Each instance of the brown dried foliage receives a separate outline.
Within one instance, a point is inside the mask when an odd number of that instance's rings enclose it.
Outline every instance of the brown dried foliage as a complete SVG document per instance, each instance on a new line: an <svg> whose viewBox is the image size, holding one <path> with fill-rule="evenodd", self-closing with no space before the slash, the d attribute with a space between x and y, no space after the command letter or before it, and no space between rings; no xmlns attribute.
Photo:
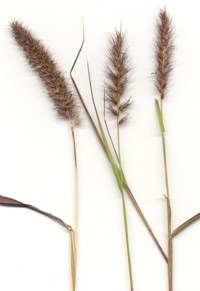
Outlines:
<svg viewBox="0 0 200 291"><path fill-rule="evenodd" d="M119 31L116 30L114 34L109 37L108 61L106 68L106 81L105 88L106 100L108 103L108 108L111 113L117 118L119 124L123 123L127 120L128 116L127 110L131 104L131 98L125 99L124 100L125 96L129 82L130 82L129 77L129 73L131 69L128 57L128 53L127 48L125 42L125 36L120 29Z"/></svg>
<svg viewBox="0 0 200 291"><path fill-rule="evenodd" d="M15 39L19 45L23 50L28 61L30 65L39 75L50 97L54 103L55 107L57 111L60 116L71 121L75 124L77 124L80 122L79 113L79 108L75 97L68 83L49 52L44 46L41 41L34 36L27 28L17 21L13 21L10 26L13 35Z"/></svg>
<svg viewBox="0 0 200 291"><path fill-rule="evenodd" d="M170 74L173 68L173 53L174 49L173 38L173 32L172 21L168 14L167 13L166 9L162 9L164 10L160 10L158 19L157 20L157 28L156 51L155 55L156 61L156 87L160 95L161 101L165 97Z"/></svg>

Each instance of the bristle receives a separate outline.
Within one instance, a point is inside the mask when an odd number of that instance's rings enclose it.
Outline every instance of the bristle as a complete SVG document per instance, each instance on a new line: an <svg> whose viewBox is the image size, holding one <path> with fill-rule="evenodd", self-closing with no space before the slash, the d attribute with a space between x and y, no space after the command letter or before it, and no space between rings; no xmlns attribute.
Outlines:
<svg viewBox="0 0 200 291"><path fill-rule="evenodd" d="M48 94L54 103L56 109L59 115L64 118L73 121L74 124L78 124L80 122L79 113L79 108L77 104L76 99L68 83L49 52L44 46L41 41L34 36L27 28L17 21L13 21L10 26L13 35L18 44L23 50L28 61L30 65L38 74L47 90Z"/></svg>
<svg viewBox="0 0 200 291"><path fill-rule="evenodd" d="M159 15L157 21L157 28L156 51L156 87L160 95L161 101L166 95L167 85L168 85L170 73L172 71L173 67L173 53L174 49L173 38L173 30L172 23L171 19L167 13L168 12L164 9L165 10L160 10Z"/></svg>
<svg viewBox="0 0 200 291"><path fill-rule="evenodd" d="M127 119L127 113L126 111L131 104L131 99L125 99L125 96L129 82L130 82L129 77L129 73L131 69L130 67L127 48L125 42L125 37L120 28L120 31L116 30L114 34L110 36L109 40L108 57L108 62L106 68L106 79L105 88L106 100L108 103L108 110L118 119L118 123L121 124Z"/></svg>

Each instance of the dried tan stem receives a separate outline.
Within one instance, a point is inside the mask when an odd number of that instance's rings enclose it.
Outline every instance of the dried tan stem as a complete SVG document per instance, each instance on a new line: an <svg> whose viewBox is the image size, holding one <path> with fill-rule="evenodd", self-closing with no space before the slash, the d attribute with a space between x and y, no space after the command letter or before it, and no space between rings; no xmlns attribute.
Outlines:
<svg viewBox="0 0 200 291"><path fill-rule="evenodd" d="M0 195L0 205L4 206L17 207L22 208L26 208L41 214L49 218L58 223L64 227L69 231L73 230L72 229L72 227L64 222L62 219L48 212L46 212L32 205L21 202L12 198Z"/></svg>
<svg viewBox="0 0 200 291"><path fill-rule="evenodd" d="M72 280L72 290L75 291L76 287L76 270L77 262L77 258L76 254L77 256L76 240L76 236L74 231L73 228L70 232L71 244L71 264Z"/></svg>

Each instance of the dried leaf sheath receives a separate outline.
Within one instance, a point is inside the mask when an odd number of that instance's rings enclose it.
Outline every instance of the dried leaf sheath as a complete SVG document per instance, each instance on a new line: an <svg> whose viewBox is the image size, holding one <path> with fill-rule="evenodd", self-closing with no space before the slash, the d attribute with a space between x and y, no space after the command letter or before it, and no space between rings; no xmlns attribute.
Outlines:
<svg viewBox="0 0 200 291"><path fill-rule="evenodd" d="M127 49L125 42L125 36L120 29L119 31L116 30L114 34L110 36L109 40L108 57L108 62L106 68L106 91L105 89L106 96L106 100L108 104L108 108L111 113L118 119L118 123L121 124L126 121L127 117L128 117L127 110L131 103L131 98L125 99L125 96L129 82L129 76L130 68Z"/></svg>
<svg viewBox="0 0 200 291"><path fill-rule="evenodd" d="M173 68L173 53L174 49L173 38L173 30L171 18L170 18L165 9L164 10L160 10L160 12L157 21L157 27L156 50L155 56L156 62L156 87L160 95L161 101L165 97L170 74Z"/></svg>
<svg viewBox="0 0 200 291"><path fill-rule="evenodd" d="M70 87L62 73L59 69L56 63L52 58L51 55L39 39L38 39L25 27L17 21L12 21L11 26L12 34L19 45L23 50L28 61L31 66L39 75L49 95L54 103L56 109L59 115L74 122L74 124L78 124L80 122L79 113L79 109L74 95Z"/></svg>
<svg viewBox="0 0 200 291"><path fill-rule="evenodd" d="M32 205L21 202L12 198L0 195L0 205L7 206L22 208L26 208L41 214L53 220L63 226L71 232L72 231L73 231L72 227L64 222L63 220L56 216L48 212L46 212Z"/></svg>

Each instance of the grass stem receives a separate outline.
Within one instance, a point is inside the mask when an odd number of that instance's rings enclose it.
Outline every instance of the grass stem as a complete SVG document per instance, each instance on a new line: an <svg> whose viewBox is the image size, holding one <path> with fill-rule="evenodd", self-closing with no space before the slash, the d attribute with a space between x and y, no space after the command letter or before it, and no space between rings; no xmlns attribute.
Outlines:
<svg viewBox="0 0 200 291"><path fill-rule="evenodd" d="M187 227L191 225L193 223L200 219L200 213L199 213L195 215L182 224L178 227L172 232L172 237L174 237Z"/></svg>
<svg viewBox="0 0 200 291"><path fill-rule="evenodd" d="M75 133L73 125L71 125L71 130L73 143L74 159L74 166L75 184L75 217L75 224L74 231L75 229L76 241L77 239L78 229L78 225L79 207L79 197L78 180L78 170L77 157L76 142Z"/></svg>
<svg viewBox="0 0 200 291"><path fill-rule="evenodd" d="M127 257L128 261L129 275L131 291L133 291L134 290L133 283L132 267L131 256L129 238L128 225L127 214L125 198L124 193L124 188L122 187L121 195L122 199L123 214L124 222L125 233L126 239ZM119 122L117 119L117 132L118 150L119 163L120 171L120 177L122 185L123 185L123 174L121 157L121 153L120 134L120 129Z"/></svg>
<svg viewBox="0 0 200 291"><path fill-rule="evenodd" d="M76 274L77 258L77 253L76 249L77 251L76 244L76 238L74 230L73 229L70 231L71 245L71 265L72 281L72 291L75 291L76 287Z"/></svg>
<svg viewBox="0 0 200 291"><path fill-rule="evenodd" d="M167 264L168 262L168 258L160 244L154 233L145 216L137 201L134 196L126 181L124 181L124 187L129 197L133 204L141 219L146 227L152 238L158 248L164 259Z"/></svg>
<svg viewBox="0 0 200 291"><path fill-rule="evenodd" d="M76 64L82 51L85 39L84 28L83 30L83 37L81 45L79 50L73 63L72 67L70 71L70 77L75 90L86 113L89 120L99 142L111 165L116 179L119 187L118 178L118 173L117 173L119 170L115 163L114 165L113 163L113 159L112 157L110 161L110 151L109 149L109 154L104 139L105 139L105 135L104 133L104 138L97 128L93 119L85 103L81 93L77 84L73 76L73 72ZM124 176L123 182L123 186L131 200L135 208L142 220L150 234L152 238L156 244L163 257L167 264L168 260L168 259L160 244L153 231L146 218L138 204L133 194L126 181L125 177Z"/></svg>
<svg viewBox="0 0 200 291"><path fill-rule="evenodd" d="M76 287L76 281L77 261L77 251L78 231L78 226L79 206L79 200L78 181L78 171L77 156L76 143L75 132L74 127L72 121L71 124L71 131L73 144L74 160L74 168L75 188L75 197L74 218L75 222L74 225L74 229L75 230L71 231L71 256L72 280L72 285L73 291L75 291Z"/></svg>
<svg viewBox="0 0 200 291"><path fill-rule="evenodd" d="M166 190L166 194L165 198L166 198L167 214L167 218L168 236L168 285L169 291L173 291L173 247L172 232L171 221L172 221L170 197L169 188L168 176L167 157L166 150L165 133L164 126L163 111L162 100L161 98L160 107L160 112L157 109L157 113L160 127L162 143L163 159L164 163L165 183ZM163 124L163 127L161 127L161 124ZM160 124L160 120L162 121ZM159 112L160 113L160 117L159 114Z"/></svg>

